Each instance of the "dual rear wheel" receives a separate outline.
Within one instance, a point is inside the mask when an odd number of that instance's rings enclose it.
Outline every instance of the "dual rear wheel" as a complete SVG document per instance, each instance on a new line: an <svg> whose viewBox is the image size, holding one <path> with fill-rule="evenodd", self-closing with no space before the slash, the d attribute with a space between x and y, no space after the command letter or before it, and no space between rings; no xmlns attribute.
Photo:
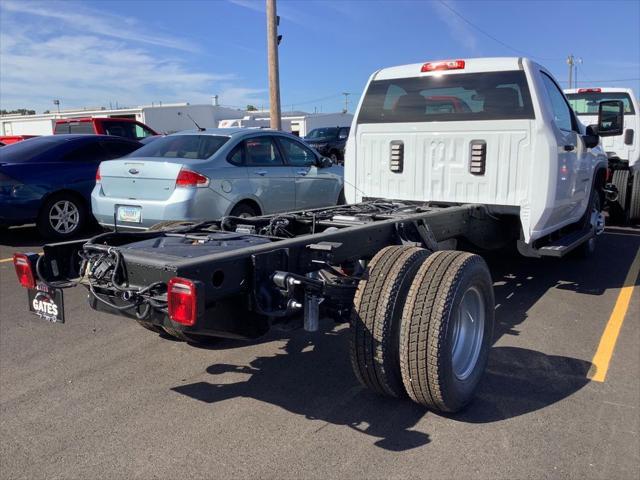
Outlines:
<svg viewBox="0 0 640 480"><path fill-rule="evenodd" d="M432 253L417 247L390 246L380 251L371 261L364 278L358 286L351 318L351 360L356 376L363 385L381 394L396 397L408 396L415 402L436 411L445 412L458 412L472 399L485 369L492 340L494 320L494 300L492 283L488 268L481 257L469 253L456 251L440 251Z"/></svg>

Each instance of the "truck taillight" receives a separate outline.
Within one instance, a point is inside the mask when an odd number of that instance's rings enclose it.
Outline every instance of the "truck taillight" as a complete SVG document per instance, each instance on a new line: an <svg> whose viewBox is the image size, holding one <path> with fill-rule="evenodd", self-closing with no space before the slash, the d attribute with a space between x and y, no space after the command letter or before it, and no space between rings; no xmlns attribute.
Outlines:
<svg viewBox="0 0 640 480"><path fill-rule="evenodd" d="M601 92L601 88L580 88L579 90L578 88L578 93L599 93Z"/></svg>
<svg viewBox="0 0 640 480"><path fill-rule="evenodd" d="M178 277L173 277L168 283L167 291L168 301L168 309L169 317L175 322L188 326L194 326L197 316L197 292L196 285L190 280Z"/></svg>
<svg viewBox="0 0 640 480"><path fill-rule="evenodd" d="M183 167L180 171L176 180L176 187L205 187L209 185L209 178L196 172Z"/></svg>
<svg viewBox="0 0 640 480"><path fill-rule="evenodd" d="M19 282L22 287L31 289L36 287L35 278L31 261L28 254L14 253L13 257L13 261L17 277Z"/></svg>
<svg viewBox="0 0 640 480"><path fill-rule="evenodd" d="M421 72L428 72L437 71L452 70L465 69L465 60L445 60L447 61L429 62L424 64L421 69Z"/></svg>
<svg viewBox="0 0 640 480"><path fill-rule="evenodd" d="M96 184L101 182L101 176L100 169L99 166L96 172L95 179Z"/></svg>

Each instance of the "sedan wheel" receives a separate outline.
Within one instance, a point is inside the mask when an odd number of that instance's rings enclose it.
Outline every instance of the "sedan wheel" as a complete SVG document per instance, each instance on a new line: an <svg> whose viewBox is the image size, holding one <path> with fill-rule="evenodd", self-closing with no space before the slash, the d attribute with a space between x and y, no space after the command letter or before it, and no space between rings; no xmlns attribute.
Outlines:
<svg viewBox="0 0 640 480"><path fill-rule="evenodd" d="M80 223L80 212L77 206L69 200L60 200L52 205L49 211L49 222L51 227L57 234L64 235L68 235L77 229Z"/></svg>
<svg viewBox="0 0 640 480"><path fill-rule="evenodd" d="M88 213L86 208L82 201L75 197L70 195L57 195L48 199L45 203L42 208L37 222L37 226L43 236L54 239L64 239L69 238L78 233L84 228L88 218Z"/></svg>

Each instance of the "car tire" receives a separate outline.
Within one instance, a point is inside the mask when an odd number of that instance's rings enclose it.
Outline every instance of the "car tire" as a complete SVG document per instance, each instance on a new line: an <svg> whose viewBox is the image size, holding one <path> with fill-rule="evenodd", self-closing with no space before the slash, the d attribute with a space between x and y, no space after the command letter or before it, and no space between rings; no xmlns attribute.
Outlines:
<svg viewBox="0 0 640 480"><path fill-rule="evenodd" d="M258 216L258 213L255 208L251 205L247 203L240 203L234 207L231 211L230 216L237 217L245 218Z"/></svg>
<svg viewBox="0 0 640 480"><path fill-rule="evenodd" d="M157 231L172 230L176 228L182 227L186 227L195 224L195 222L189 221L164 221L155 224L150 227L147 231Z"/></svg>
<svg viewBox="0 0 640 480"><path fill-rule="evenodd" d="M155 333L162 333L164 330L159 326L155 325L152 323L144 320L136 319L137 323L144 328Z"/></svg>
<svg viewBox="0 0 640 480"><path fill-rule="evenodd" d="M429 254L428 250L416 247L390 246L377 253L371 261L363 278L359 283L354 299L350 320L350 354L352 367L357 378L362 385L382 395L393 397L404 397L405 393L400 370L399 358L399 332L401 315L409 287L421 263Z"/></svg>
<svg viewBox="0 0 640 480"><path fill-rule="evenodd" d="M629 189L628 183L629 179L629 170L614 170L611 183L618 189L618 197L616 201L611 203L612 210L610 210L614 221L621 224L626 225L629 220L629 211L627 208L627 197Z"/></svg>
<svg viewBox="0 0 640 480"><path fill-rule="evenodd" d="M630 199L629 216L630 220L636 221L640 221L640 168L633 175L631 190L630 194L631 198Z"/></svg>
<svg viewBox="0 0 640 480"><path fill-rule="evenodd" d="M61 240L71 238L84 230L89 219L89 212L83 200L76 196L71 194L56 194L46 199L40 211L37 221L37 227L39 231L44 237L52 239Z"/></svg>
<svg viewBox="0 0 640 480"><path fill-rule="evenodd" d="M180 330L178 330L170 326L165 325L161 328L166 333L178 340L184 341L190 344L207 346L205 345L212 345L218 342L220 338L211 336L186 333Z"/></svg>
<svg viewBox="0 0 640 480"><path fill-rule="evenodd" d="M594 212L602 212L600 194L594 189L591 194L589 207L585 213L583 222L584 228L591 226L592 216ZM576 250L577 255L581 258L586 259L590 258L595 254L597 245L597 236L593 236L587 241L581 244Z"/></svg>
<svg viewBox="0 0 640 480"><path fill-rule="evenodd" d="M465 252L444 250L432 253L421 265L411 284L403 312L400 328L400 361L403 384L410 398L417 403L437 412L457 412L466 406L472 399L485 370L493 338L494 318L494 296L492 282L488 267L480 256Z"/></svg>

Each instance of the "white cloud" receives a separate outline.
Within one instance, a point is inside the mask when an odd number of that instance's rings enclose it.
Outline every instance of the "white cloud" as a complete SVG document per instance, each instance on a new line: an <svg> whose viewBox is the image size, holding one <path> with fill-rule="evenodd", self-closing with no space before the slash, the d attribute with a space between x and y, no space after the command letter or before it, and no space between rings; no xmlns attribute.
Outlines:
<svg viewBox="0 0 640 480"><path fill-rule="evenodd" d="M451 30L451 37L459 42L463 46L472 52L477 54L478 48L478 42L477 37L471 28L454 13L444 5L438 1L436 1L431 3L435 11L442 21L446 23ZM459 9L453 1L449 1L444 3L447 3L457 10Z"/></svg>
<svg viewBox="0 0 640 480"><path fill-rule="evenodd" d="M52 109L52 99L61 99L64 108L115 104L132 106L161 101L172 102L209 103L213 94L218 94L223 103L242 106L251 103L264 103L264 90L245 88L234 74L193 70L184 63L185 52L177 58L166 53L169 47L182 52L189 50L190 43L170 36L150 35L139 29L137 33L126 32L121 19L108 15L78 11L74 5L71 22L66 14L66 3L40 9L36 14L32 3L20 4L1 2L0 46L0 106L4 109L23 108ZM158 53L144 45L165 46ZM47 19L45 27L42 21L43 15ZM81 22L70 25L82 18Z"/></svg>

